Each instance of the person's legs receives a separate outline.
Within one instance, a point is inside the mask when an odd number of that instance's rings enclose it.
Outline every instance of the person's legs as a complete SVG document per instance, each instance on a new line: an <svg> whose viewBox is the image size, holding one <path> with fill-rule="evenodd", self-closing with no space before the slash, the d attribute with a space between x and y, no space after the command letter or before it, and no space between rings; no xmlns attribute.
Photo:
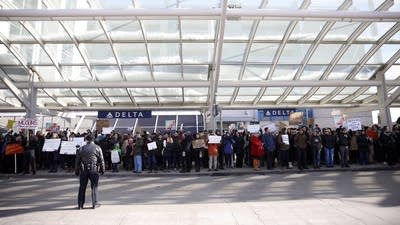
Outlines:
<svg viewBox="0 0 400 225"><path fill-rule="evenodd" d="M80 175L80 183L78 195L78 208L83 208L83 206L85 202L85 194L88 181L89 177L89 175L87 171L83 171Z"/></svg>
<svg viewBox="0 0 400 225"><path fill-rule="evenodd" d="M90 172L89 174L89 178L91 183L92 199L92 208L98 207L99 206L98 201L98 188L99 174L96 172Z"/></svg>

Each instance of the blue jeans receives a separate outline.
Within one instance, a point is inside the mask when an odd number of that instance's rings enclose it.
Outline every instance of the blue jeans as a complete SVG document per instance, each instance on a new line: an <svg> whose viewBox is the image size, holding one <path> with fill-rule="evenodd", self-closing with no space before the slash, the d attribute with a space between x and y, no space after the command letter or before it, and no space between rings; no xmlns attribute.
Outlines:
<svg viewBox="0 0 400 225"><path fill-rule="evenodd" d="M149 167L149 171L157 169L156 168L156 159L155 152L156 151L152 150L148 152L148 159Z"/></svg>
<svg viewBox="0 0 400 225"><path fill-rule="evenodd" d="M142 172L142 156L140 155L135 155L134 158L134 164L135 168L134 171L139 173Z"/></svg>
<svg viewBox="0 0 400 225"><path fill-rule="evenodd" d="M367 151L360 151L359 153L359 157L360 163L361 165L365 165L368 164L369 154L369 152Z"/></svg>
<svg viewBox="0 0 400 225"><path fill-rule="evenodd" d="M334 159L334 148L329 148L325 147L325 152L326 166L329 167L333 167L334 163L333 161Z"/></svg>
<svg viewBox="0 0 400 225"><path fill-rule="evenodd" d="M313 163L314 168L320 167L320 149L315 147L313 149Z"/></svg>
<svg viewBox="0 0 400 225"><path fill-rule="evenodd" d="M349 166L348 165L348 158L349 150L347 146L339 146L340 153L341 167Z"/></svg>

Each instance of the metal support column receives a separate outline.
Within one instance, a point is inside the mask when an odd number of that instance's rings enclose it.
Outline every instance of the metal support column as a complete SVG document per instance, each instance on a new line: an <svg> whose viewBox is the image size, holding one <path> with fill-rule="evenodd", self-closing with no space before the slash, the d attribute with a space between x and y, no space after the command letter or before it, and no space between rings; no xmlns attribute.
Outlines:
<svg viewBox="0 0 400 225"><path fill-rule="evenodd" d="M379 71L377 74L377 81L378 79L381 83L381 85L377 87L378 100L379 104L379 108L380 124L382 126L388 126L390 130L391 126L391 119L390 110L388 106L387 104L386 106L387 92L386 85L385 76L384 72Z"/></svg>

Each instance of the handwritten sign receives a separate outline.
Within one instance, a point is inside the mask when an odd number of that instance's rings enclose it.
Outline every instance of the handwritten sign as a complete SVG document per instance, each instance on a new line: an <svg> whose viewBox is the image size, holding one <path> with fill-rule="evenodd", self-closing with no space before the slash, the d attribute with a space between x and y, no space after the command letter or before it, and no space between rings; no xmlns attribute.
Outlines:
<svg viewBox="0 0 400 225"><path fill-rule="evenodd" d="M247 129L250 133L254 133L259 132L260 128L260 125L259 124L255 124L253 125L247 125Z"/></svg>
<svg viewBox="0 0 400 225"><path fill-rule="evenodd" d="M75 142L71 141L62 141L61 144L60 154L73 155L77 154L76 153L76 146Z"/></svg>
<svg viewBox="0 0 400 225"><path fill-rule="evenodd" d="M210 135L208 138L208 143L211 144L217 144L221 142L221 136L214 135Z"/></svg>
<svg viewBox="0 0 400 225"><path fill-rule="evenodd" d="M35 119L22 119L20 120L19 120L17 124L18 128L23 129L36 129L38 126L37 120Z"/></svg>
<svg viewBox="0 0 400 225"><path fill-rule="evenodd" d="M113 127L103 127L102 130L102 134L111 134L113 130Z"/></svg>
<svg viewBox="0 0 400 225"><path fill-rule="evenodd" d="M151 142L147 144L147 145L149 151L157 149L157 147L156 142Z"/></svg>
<svg viewBox="0 0 400 225"><path fill-rule="evenodd" d="M347 126L349 130L351 129L353 131L362 130L362 126L360 118L353 118L351 119L347 119Z"/></svg>
<svg viewBox="0 0 400 225"><path fill-rule="evenodd" d="M86 145L86 143L84 139L84 137L73 137L72 140L75 144L75 146L78 145L81 147L85 145Z"/></svg>
<svg viewBox="0 0 400 225"><path fill-rule="evenodd" d="M6 148L5 149L5 155L11 155L23 153L24 149L22 145L20 144L7 144Z"/></svg>
<svg viewBox="0 0 400 225"><path fill-rule="evenodd" d="M60 145L61 141L61 139L45 139L45 141L42 151L49 152L57 151Z"/></svg>
<svg viewBox="0 0 400 225"><path fill-rule="evenodd" d="M290 137L286 134L287 135L282 135L282 142L285 144L290 145L289 138Z"/></svg>

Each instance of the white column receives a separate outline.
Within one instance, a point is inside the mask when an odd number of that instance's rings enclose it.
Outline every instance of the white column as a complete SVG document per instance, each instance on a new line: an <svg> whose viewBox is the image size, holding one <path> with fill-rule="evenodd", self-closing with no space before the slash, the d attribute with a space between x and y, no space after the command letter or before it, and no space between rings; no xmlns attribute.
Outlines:
<svg viewBox="0 0 400 225"><path fill-rule="evenodd" d="M158 124L159 115L157 115L156 118L154 127L154 131L152 132L156 133L157 128Z"/></svg>
<svg viewBox="0 0 400 225"><path fill-rule="evenodd" d="M391 119L390 110L388 106L387 104L386 106L387 92L386 85L385 76L383 72L379 71L377 74L377 80L381 81L381 85L377 88L378 99L379 105L379 109L380 125L383 126L388 126L390 129L391 125Z"/></svg>
<svg viewBox="0 0 400 225"><path fill-rule="evenodd" d="M85 117L85 115L82 115L77 124L74 130L74 134L75 132L76 134L79 129Z"/></svg>

